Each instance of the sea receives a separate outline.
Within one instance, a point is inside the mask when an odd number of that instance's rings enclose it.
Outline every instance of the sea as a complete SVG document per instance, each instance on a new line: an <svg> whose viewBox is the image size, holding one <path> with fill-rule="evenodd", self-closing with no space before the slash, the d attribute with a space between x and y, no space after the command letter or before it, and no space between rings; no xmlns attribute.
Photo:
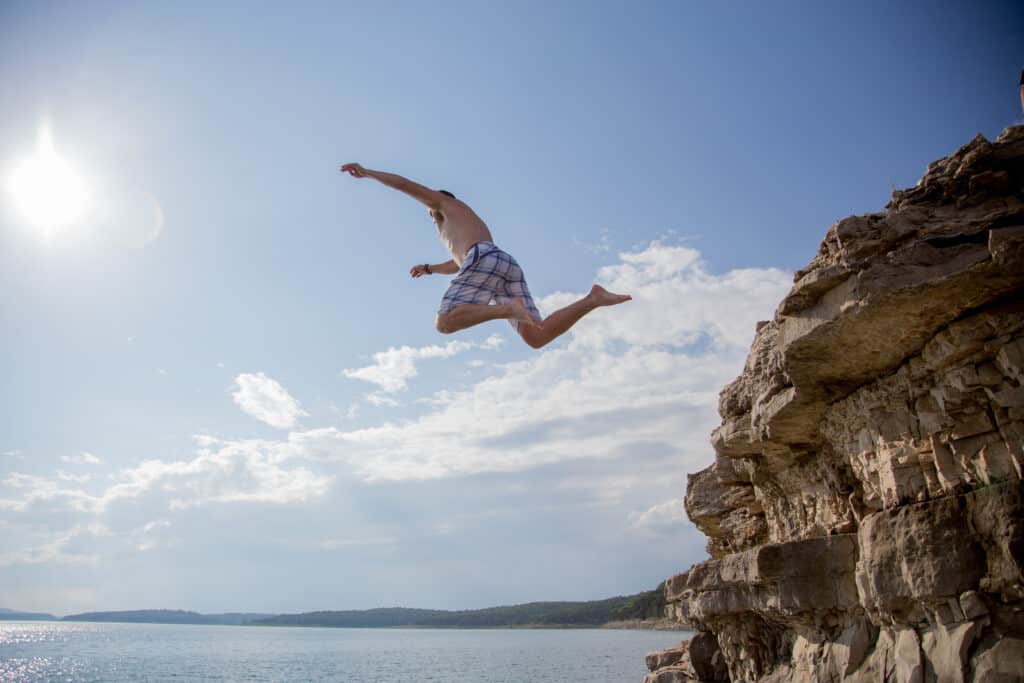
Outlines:
<svg viewBox="0 0 1024 683"><path fill-rule="evenodd" d="M678 631L595 629L498 629L476 630L438 629L365 629L181 625L66 622L0 622L0 682L47 681L72 683L138 681L341 681L357 683L603 683L640 683L646 671L644 654L675 645L692 634Z"/></svg>

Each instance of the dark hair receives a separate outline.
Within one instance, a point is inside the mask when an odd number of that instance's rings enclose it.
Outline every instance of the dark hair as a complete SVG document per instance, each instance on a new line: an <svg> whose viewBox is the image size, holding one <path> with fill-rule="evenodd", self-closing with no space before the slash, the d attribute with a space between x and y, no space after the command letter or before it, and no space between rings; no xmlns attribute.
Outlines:
<svg viewBox="0 0 1024 683"><path fill-rule="evenodd" d="M452 198L456 198L454 194L447 190L441 189L437 191L447 196Z"/></svg>

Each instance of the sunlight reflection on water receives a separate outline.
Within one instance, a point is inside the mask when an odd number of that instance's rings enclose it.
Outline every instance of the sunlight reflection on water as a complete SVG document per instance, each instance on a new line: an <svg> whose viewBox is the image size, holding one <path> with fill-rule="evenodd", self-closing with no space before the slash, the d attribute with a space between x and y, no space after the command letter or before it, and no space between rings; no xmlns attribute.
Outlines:
<svg viewBox="0 0 1024 683"><path fill-rule="evenodd" d="M590 630L449 630L272 628L217 626L43 622L20 623L0 622L0 683L56 681L79 683L133 681L356 681L368 683L401 680L448 683L478 680L494 683L592 683L642 680L645 671L644 656L648 651L673 646L690 635L682 632Z"/></svg>

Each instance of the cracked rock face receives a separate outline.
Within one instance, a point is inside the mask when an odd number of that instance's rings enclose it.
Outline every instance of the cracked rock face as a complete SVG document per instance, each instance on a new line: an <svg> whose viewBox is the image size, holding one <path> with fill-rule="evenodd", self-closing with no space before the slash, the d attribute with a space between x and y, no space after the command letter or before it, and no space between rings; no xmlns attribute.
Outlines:
<svg viewBox="0 0 1024 683"><path fill-rule="evenodd" d="M814 259L795 275L795 284L770 322L760 324L742 375L722 390L719 405L722 423L712 434L716 462L688 478L687 514L708 538L709 560L666 582L670 613L700 632L693 642L650 657L648 681L953 681L1024 680L1024 226L1024 126L1006 129L993 143L980 136L946 158L933 163L915 187L895 192L884 212L843 219L829 229Z"/></svg>

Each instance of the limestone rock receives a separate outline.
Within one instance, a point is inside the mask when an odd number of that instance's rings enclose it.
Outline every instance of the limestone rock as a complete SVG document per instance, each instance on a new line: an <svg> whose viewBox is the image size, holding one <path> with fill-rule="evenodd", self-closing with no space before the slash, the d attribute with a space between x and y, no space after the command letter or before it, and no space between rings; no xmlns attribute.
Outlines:
<svg viewBox="0 0 1024 683"><path fill-rule="evenodd" d="M862 521L858 535L861 557L857 567L857 584L860 602L870 615L880 621L914 626L923 618L922 609L939 605L945 607L950 599L956 599L963 592L975 587L984 573L984 553L968 527L964 497L948 497L875 513Z"/></svg>
<svg viewBox="0 0 1024 683"><path fill-rule="evenodd" d="M688 643L684 643L680 646L659 651L648 653L646 657L646 663L649 670L652 671L670 666L676 665L687 656L688 648Z"/></svg>
<svg viewBox="0 0 1024 683"><path fill-rule="evenodd" d="M1024 640L1017 638L1005 638L996 642L983 651L975 655L971 669L971 683L1019 683L1024 680Z"/></svg>
<svg viewBox="0 0 1024 683"><path fill-rule="evenodd" d="M690 662L697 679L704 681L728 681L728 670L717 640L714 634L710 632L700 632L689 641L689 656Z"/></svg>
<svg viewBox="0 0 1024 683"><path fill-rule="evenodd" d="M903 629L897 634L894 652L895 676L896 680L908 683L924 683L924 671L918 635L914 629Z"/></svg>
<svg viewBox="0 0 1024 683"><path fill-rule="evenodd" d="M671 648L661 651L649 653L646 658L647 667L652 673L645 677L645 683L673 683L677 681L729 681L728 672L723 654L720 649L715 634L708 632L699 632L689 641L682 643L679 647Z"/></svg>
<svg viewBox="0 0 1024 683"><path fill-rule="evenodd" d="M686 667L682 667L675 665L671 665L647 674L644 678L644 683L691 683L696 680L690 674Z"/></svg>
<svg viewBox="0 0 1024 683"><path fill-rule="evenodd" d="M926 659L926 672L928 680L955 683L963 683L966 679L969 650L980 628L979 623L971 621L949 628L938 626L926 632L921 640Z"/></svg>
<svg viewBox="0 0 1024 683"><path fill-rule="evenodd" d="M711 680L721 672L696 665L721 660L734 681L1024 681L1024 132L1024 126L1014 126L990 142L980 135L946 158L931 163L916 186L895 193L880 213L844 218L829 228L812 262L795 274L793 287L769 322L759 323L742 374L720 392L721 424L711 435L715 462L688 478L685 502L688 515L708 538L709 559L666 581L668 612L702 631L683 653L655 655L649 681ZM718 654L696 656L706 646Z"/></svg>

